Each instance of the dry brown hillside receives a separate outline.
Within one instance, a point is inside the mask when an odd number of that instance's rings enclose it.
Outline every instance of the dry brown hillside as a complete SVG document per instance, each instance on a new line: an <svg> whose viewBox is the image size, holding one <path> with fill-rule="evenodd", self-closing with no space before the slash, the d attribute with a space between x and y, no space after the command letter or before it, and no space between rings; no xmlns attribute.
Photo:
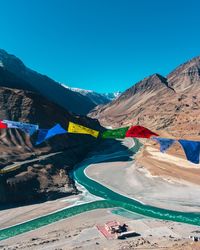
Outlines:
<svg viewBox="0 0 200 250"><path fill-rule="evenodd" d="M168 137L191 139L200 140L200 57L197 57L178 67L167 76L166 78L158 74L152 75L137 83L127 90L118 98L108 105L96 107L90 114L90 117L99 119L100 123L107 126L119 127L138 124L148 128L156 132L161 136ZM137 156L136 161L140 167L144 167L149 170L153 176L162 176L166 179L177 179L199 184L200 180L200 173L199 166L191 163L187 161L184 153L179 143L175 143L166 154L159 153L159 144L151 140L142 140L144 146Z"/></svg>
<svg viewBox="0 0 200 250"><path fill-rule="evenodd" d="M158 74L152 75L137 83L123 93L114 101L104 106L97 107L90 113L90 117L97 118L104 125L109 125L115 127L119 127L127 125L138 124L142 125L161 133L165 133L179 137L193 138L200 135L200 65L200 57L198 57L180 66L170 73L166 78Z"/></svg>

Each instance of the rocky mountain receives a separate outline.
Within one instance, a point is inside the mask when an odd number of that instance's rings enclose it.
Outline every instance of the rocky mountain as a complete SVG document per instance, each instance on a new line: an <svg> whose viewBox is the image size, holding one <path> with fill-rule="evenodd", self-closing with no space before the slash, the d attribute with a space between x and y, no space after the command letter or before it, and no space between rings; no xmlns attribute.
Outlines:
<svg viewBox="0 0 200 250"><path fill-rule="evenodd" d="M61 85L47 76L38 73L32 70L25 66L23 62L15 56L8 53L0 48L0 68L2 74L6 74L7 71L11 77L15 76L18 80L18 84L13 87L21 89L28 90L37 92L49 100L74 113L84 115L88 113L91 109L95 107L95 104L88 97L84 96L77 92L72 91L69 89L65 88ZM6 81L2 81L1 86L7 86ZM4 75L0 77L5 77Z"/></svg>
<svg viewBox="0 0 200 250"><path fill-rule="evenodd" d="M183 137L188 135L191 138L199 135L200 105L200 57L197 57L178 67L166 77L156 74L152 75L137 83L120 95L117 99L106 105L102 106L97 106L89 115L90 117L97 118L103 125L117 127L135 124L139 124L158 131L171 134L175 136L179 136Z"/></svg>
<svg viewBox="0 0 200 250"><path fill-rule="evenodd" d="M200 85L200 56L195 58L183 64L178 67L167 76L168 81L170 86L178 93L186 92L190 91L190 92L193 91L195 92L195 88L197 88L198 89Z"/></svg>
<svg viewBox="0 0 200 250"><path fill-rule="evenodd" d="M37 134L35 134L31 137L21 131L14 129L0 129L0 169L7 168L14 166L18 166L14 171L4 174L0 174L0 204L12 202L34 202L39 199L51 199L63 195L67 195L76 192L76 188L68 176L68 174L75 164L82 160L86 155L96 144L97 140L90 136L86 135L78 136L74 134L70 134L58 135L38 146L35 145ZM39 91L34 89L29 77L25 80L10 71L2 63L0 69L0 120L5 119L30 123L37 124L42 128L51 128L58 122L63 128L67 128L69 120L98 130L102 129L97 121L87 117L75 115L66 109L40 94ZM76 97L78 102L80 93ZM58 85L51 80L53 84ZM41 78L44 76L39 75ZM73 92L69 90L69 93Z"/></svg>
<svg viewBox="0 0 200 250"><path fill-rule="evenodd" d="M83 95L84 96L88 97L95 105L95 106L99 105L103 105L108 103L117 98L120 94L120 92L112 93L98 93L94 91L90 90L88 90L77 88L73 88L68 86L64 84L61 85L75 92L77 92Z"/></svg>

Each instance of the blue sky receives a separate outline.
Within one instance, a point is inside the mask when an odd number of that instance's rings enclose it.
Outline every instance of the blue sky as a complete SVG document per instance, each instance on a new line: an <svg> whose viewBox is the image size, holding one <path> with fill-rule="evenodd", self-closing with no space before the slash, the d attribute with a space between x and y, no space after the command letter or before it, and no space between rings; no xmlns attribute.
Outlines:
<svg viewBox="0 0 200 250"><path fill-rule="evenodd" d="M200 21L199 17L200 1L196 0L162 0L47 0L0 0L0 47L22 59L27 66L56 80L71 86L94 90L100 92L111 92L126 89L145 77L154 73L167 74L175 67L187 60L200 54Z"/></svg>

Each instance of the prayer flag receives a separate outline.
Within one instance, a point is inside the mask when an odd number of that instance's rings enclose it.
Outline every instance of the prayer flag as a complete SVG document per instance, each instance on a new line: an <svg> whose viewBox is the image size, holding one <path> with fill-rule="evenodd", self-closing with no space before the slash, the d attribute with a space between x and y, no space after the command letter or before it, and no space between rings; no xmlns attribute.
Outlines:
<svg viewBox="0 0 200 250"><path fill-rule="evenodd" d="M105 138L103 139L108 138L117 139L121 139L125 138L126 132L128 131L129 127L125 127L123 128L113 129L113 130L111 129L107 130L102 133L102 138Z"/></svg>
<svg viewBox="0 0 200 250"><path fill-rule="evenodd" d="M99 131L94 130L84 126L71 122L69 122L68 131L70 133L86 134L92 135L93 136L97 138L99 134Z"/></svg>
<svg viewBox="0 0 200 250"><path fill-rule="evenodd" d="M8 128L15 128L20 129L26 133L30 134L31 135L37 130L39 129L39 126L37 125L27 123L12 121L7 120L3 120L3 123L6 123Z"/></svg>
<svg viewBox="0 0 200 250"><path fill-rule="evenodd" d="M36 145L38 145L42 143L44 140L45 142L46 135L47 137L48 129L39 129L38 135L37 138Z"/></svg>
<svg viewBox="0 0 200 250"><path fill-rule="evenodd" d="M153 137L152 139L156 141L160 144L160 151L163 153L167 151L172 145L175 141L174 139L163 138L157 137Z"/></svg>
<svg viewBox="0 0 200 250"><path fill-rule="evenodd" d="M61 124L56 124L55 126L48 130L46 129L40 129L38 135L37 142L36 140L36 145L38 145L42 143L44 141L56 135L61 134L67 133L67 131L63 129L60 125Z"/></svg>
<svg viewBox="0 0 200 250"><path fill-rule="evenodd" d="M3 123L4 122L0 120L0 129L4 129L8 128L7 124Z"/></svg>
<svg viewBox="0 0 200 250"><path fill-rule="evenodd" d="M196 164L199 164L200 147L200 142L198 141L182 140L180 140L182 139L178 140L182 147L188 160Z"/></svg>
<svg viewBox="0 0 200 250"><path fill-rule="evenodd" d="M132 126L126 133L126 137L130 137L145 138L149 138L154 135L154 136L158 136L159 135L155 133L144 127L140 126Z"/></svg>

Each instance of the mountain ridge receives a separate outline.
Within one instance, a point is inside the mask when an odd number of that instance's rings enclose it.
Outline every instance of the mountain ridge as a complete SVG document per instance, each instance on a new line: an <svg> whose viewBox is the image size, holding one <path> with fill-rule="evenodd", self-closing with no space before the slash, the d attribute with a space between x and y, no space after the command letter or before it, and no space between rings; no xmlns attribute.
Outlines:
<svg viewBox="0 0 200 250"><path fill-rule="evenodd" d="M77 92L83 95L88 97L95 105L101 105L106 104L115 99L120 95L120 92L108 93L99 93L92 90L81 89L79 88L74 87L70 87L64 84L61 84L62 86L75 92Z"/></svg>
<svg viewBox="0 0 200 250"><path fill-rule="evenodd" d="M194 87L199 84L200 76L200 56L197 56L175 68L174 70L167 75L167 78L170 86L174 88L178 92L184 91L185 90L189 87Z"/></svg>
<svg viewBox="0 0 200 250"><path fill-rule="evenodd" d="M26 67L24 63L20 59L15 56L8 53L4 50L0 49L0 58L1 68L2 68L13 74L18 78L27 83L27 89L25 85L23 86L24 90L30 90L38 93L51 101L72 112L78 114L84 115L88 113L95 105L90 99L84 96L79 93L76 93L70 90L63 87L57 82L45 75L39 73Z"/></svg>
<svg viewBox="0 0 200 250"><path fill-rule="evenodd" d="M200 89L200 57L196 57L179 66L165 77L158 74L154 74L141 80L121 94L117 99L106 105L96 107L90 112L89 116L98 119L102 125L116 127L137 124L142 125L155 130L165 130L176 136L198 136L199 133L198 126L200 118L200 97L198 93Z"/></svg>

